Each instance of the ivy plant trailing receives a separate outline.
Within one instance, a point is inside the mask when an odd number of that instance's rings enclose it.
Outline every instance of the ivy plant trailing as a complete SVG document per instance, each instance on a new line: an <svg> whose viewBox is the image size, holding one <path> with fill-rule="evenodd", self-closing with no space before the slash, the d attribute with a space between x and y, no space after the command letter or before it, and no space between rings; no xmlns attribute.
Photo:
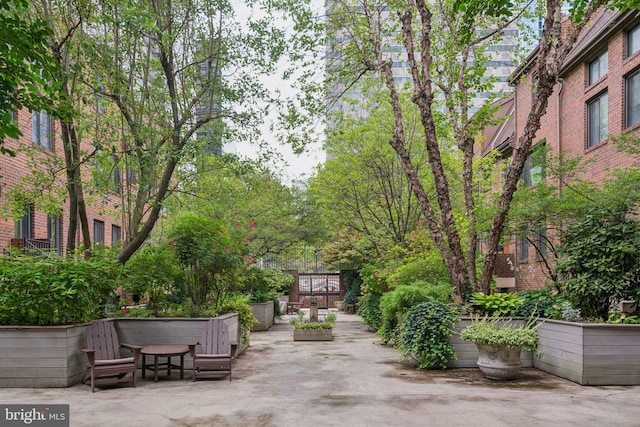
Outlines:
<svg viewBox="0 0 640 427"><path fill-rule="evenodd" d="M412 357L419 361L418 369L437 368L445 368L448 361L456 358L454 347L450 342L451 333L451 325L459 319L457 315L448 304L439 301L433 300L414 305L408 312L401 326L399 348L405 360Z"/></svg>

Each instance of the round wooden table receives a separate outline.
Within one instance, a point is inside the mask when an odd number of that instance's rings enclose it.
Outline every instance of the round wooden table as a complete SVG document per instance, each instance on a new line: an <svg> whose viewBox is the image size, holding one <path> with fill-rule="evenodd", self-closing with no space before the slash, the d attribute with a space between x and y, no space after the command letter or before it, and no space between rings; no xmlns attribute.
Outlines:
<svg viewBox="0 0 640 427"><path fill-rule="evenodd" d="M154 373L154 382L158 382L158 373L160 369L166 368L167 372L167 376L170 376L172 368L180 369L180 379L184 379L184 357L189 351L188 345L150 345L142 348L141 352L142 356L142 378L145 378L145 373L147 369L152 369ZM180 365L171 364L171 357L175 356L180 356ZM147 355L154 357L154 363L147 365L146 360ZM159 357L165 357L167 358L166 362L161 363L157 362Z"/></svg>

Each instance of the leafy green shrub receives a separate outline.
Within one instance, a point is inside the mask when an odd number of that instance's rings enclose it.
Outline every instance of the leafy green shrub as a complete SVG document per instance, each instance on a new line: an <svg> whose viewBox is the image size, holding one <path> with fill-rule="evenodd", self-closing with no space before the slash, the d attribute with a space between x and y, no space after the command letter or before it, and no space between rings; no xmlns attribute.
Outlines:
<svg viewBox="0 0 640 427"><path fill-rule="evenodd" d="M640 269L640 224L629 213L629 207L623 205L593 208L582 218L572 223L561 236L561 258L556 260L556 270L561 277L560 285L575 308L579 308L584 318L595 319L607 319L611 305L623 299L635 299L638 295L638 290L633 278Z"/></svg>
<svg viewBox="0 0 640 427"><path fill-rule="evenodd" d="M233 230L220 221L193 213L187 212L174 219L170 236L175 247L176 257L185 271L185 285L187 294L195 305L211 303L216 306L224 302L233 293L242 291L241 286L240 274L244 263L244 256L242 239L234 235Z"/></svg>
<svg viewBox="0 0 640 427"><path fill-rule="evenodd" d="M343 300L345 305L354 305L358 303L361 292L362 279L359 276L357 271L351 271L346 274L344 279L346 291L345 295Z"/></svg>
<svg viewBox="0 0 640 427"><path fill-rule="evenodd" d="M432 285L427 282L422 281L412 285L398 286L392 291L386 293L381 297L380 304L380 308L382 316L382 328L379 330L383 338L383 342L387 343L394 339L397 333L397 329L407 311L412 307L422 302L433 300L438 300L442 302L448 302L453 291L452 287L448 284Z"/></svg>
<svg viewBox="0 0 640 427"><path fill-rule="evenodd" d="M480 309L481 313L490 316L508 316L513 314L522 303L525 300L515 293L498 293L489 295L479 292L477 292L472 294L470 301Z"/></svg>
<svg viewBox="0 0 640 427"><path fill-rule="evenodd" d="M86 322L105 316L103 305L108 298L114 295L121 267L110 252L96 251L91 259L85 260L80 257L74 258L43 258L22 256L18 257L0 257L0 325L62 325Z"/></svg>
<svg viewBox="0 0 640 427"><path fill-rule="evenodd" d="M358 314L363 318L363 322L371 327L372 329L377 330L382 326L382 316L380 308L380 304L381 294L367 294L359 298L358 307Z"/></svg>
<svg viewBox="0 0 640 427"><path fill-rule="evenodd" d="M222 315L232 313L239 313L239 318L240 332L244 345L248 344L249 338L249 333L253 325L258 320L253 316L253 312L249 304L249 298L245 295L235 295L222 305L218 306L218 315Z"/></svg>
<svg viewBox="0 0 640 427"><path fill-rule="evenodd" d="M138 251L125 265L122 281L123 290L140 297L147 295L150 305L162 303L168 293L180 294L185 275L184 271L179 267L172 245L166 244L159 246L147 246Z"/></svg>
<svg viewBox="0 0 640 427"><path fill-rule="evenodd" d="M400 265L393 273L389 275L388 281L390 285L394 287L405 286L410 286L420 282L438 283L441 282L446 283L449 279L448 273L441 256L437 251L432 251L427 254L419 257L414 257L404 264Z"/></svg>
<svg viewBox="0 0 640 427"><path fill-rule="evenodd" d="M432 300L415 305L408 312L401 326L399 346L404 358L412 357L419 361L419 368L444 368L449 360L456 357L454 347L450 342L451 332L451 324L458 320L456 313L444 302Z"/></svg>
<svg viewBox="0 0 640 427"><path fill-rule="evenodd" d="M246 279L251 297L251 301L259 303L269 301L276 297L285 293L291 286L294 280L292 275L277 269L261 269L249 267L246 273Z"/></svg>
<svg viewBox="0 0 640 427"><path fill-rule="evenodd" d="M524 291L519 294L523 301L517 308L514 314L528 319L534 317L543 317L553 319L560 319L561 317L560 307L565 298L561 294L557 294L547 289L540 289L542 290L528 291Z"/></svg>

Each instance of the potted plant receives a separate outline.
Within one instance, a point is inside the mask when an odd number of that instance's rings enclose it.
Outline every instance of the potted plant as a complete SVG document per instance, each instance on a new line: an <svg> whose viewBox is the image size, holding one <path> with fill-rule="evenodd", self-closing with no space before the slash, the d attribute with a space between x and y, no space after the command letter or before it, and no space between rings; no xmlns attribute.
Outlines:
<svg viewBox="0 0 640 427"><path fill-rule="evenodd" d="M522 348L532 351L536 348L539 337L537 331L537 319L533 319L520 326L516 326L511 319L489 318L485 317L481 319L476 318L471 325L463 329L460 335L462 340L475 343L479 353L478 367L489 379L504 380L514 379L521 367L521 361L520 357Z"/></svg>
<svg viewBox="0 0 640 427"><path fill-rule="evenodd" d="M293 325L294 331L294 341L329 341L333 340L332 331L335 323L336 317L335 313L329 313L323 322L312 322L304 317L304 312L300 310L296 318L292 319L290 323Z"/></svg>

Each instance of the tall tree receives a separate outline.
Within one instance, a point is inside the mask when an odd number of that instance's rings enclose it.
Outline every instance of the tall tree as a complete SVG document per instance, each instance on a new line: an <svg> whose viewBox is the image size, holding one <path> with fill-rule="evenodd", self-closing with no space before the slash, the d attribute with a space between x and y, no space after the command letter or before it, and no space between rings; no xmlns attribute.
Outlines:
<svg viewBox="0 0 640 427"><path fill-rule="evenodd" d="M205 217L231 224L241 224L243 228L248 230L247 250L255 258L284 252L298 241L305 240L310 234L303 222L305 216L298 191L282 184L274 173L257 162L248 160L241 160L231 154L221 156L202 156L195 163L197 169L185 168L176 174L180 184L167 201L167 214L171 217L176 217L182 212L193 212Z"/></svg>
<svg viewBox="0 0 640 427"><path fill-rule="evenodd" d="M319 169L316 177L310 180L309 194L315 205L315 209L325 217L324 222L330 225L334 235L331 240L339 245L331 245L334 249L324 248L324 256L339 260L343 254L330 252L356 251L362 259L378 256L396 245L407 247L411 231L415 229L422 212L392 148L383 146L393 132L393 121L389 108L381 108L383 93L371 90L367 104L358 106L367 114L360 118L345 116L334 120L336 127L329 133L326 145L328 160ZM406 141L413 155L418 173L427 167L426 153L412 132ZM407 119L412 130L420 123L416 113Z"/></svg>
<svg viewBox="0 0 640 427"><path fill-rule="evenodd" d="M489 91L493 83L491 79L483 79L490 57L485 47L500 40L505 30L532 8L532 2L490 1L441 1L410 0L401 3L339 1L332 3L330 16L333 28L340 29L342 37L337 38L332 50L341 51L349 60L336 78L347 84L356 76L370 73L378 76L386 85L395 120L394 133L389 142L396 152L423 212L431 234L441 253L457 292L464 296L474 289L488 292L495 260L511 201L515 192L536 131L558 78L558 73L578 35L600 3L580 2L574 6L573 19L563 32L562 3L557 0L548 0L543 4L544 21L541 39L532 59L534 71L538 77L537 96L515 150L486 239L484 259L480 277L476 273L478 231L476 221L473 160L475 156L474 137L480 129L492 122L492 111L487 102L473 114L471 108L476 93ZM419 108L424 142L436 191L434 197L428 193L407 149L405 110L399 100L399 87L393 72L394 60L406 62L411 81L412 101ZM451 188L452 177L444 168L442 139L436 126L439 100L444 100L444 111L463 165L462 182L464 193L466 228L455 217ZM398 57L397 44L402 44L406 56Z"/></svg>
<svg viewBox="0 0 640 427"><path fill-rule="evenodd" d="M142 244L153 228L163 208L163 203L173 186L174 172L179 165L191 161L198 139L203 136L216 145L234 139L256 137L258 126L268 111L277 101L259 77L272 74L279 59L289 53L293 42L309 41L307 47L312 47L318 38L307 38L318 30L309 13L307 2L249 2L248 7L262 7L268 17L250 17L245 25L240 24L236 16L235 4L229 1L197 0L110 0L100 3L93 26L95 49L96 90L111 101L120 114L119 139L100 141L102 151L112 152L129 175L123 200L125 210L126 238L118 259L124 263ZM296 32L288 32L280 26L279 17L293 17Z"/></svg>

